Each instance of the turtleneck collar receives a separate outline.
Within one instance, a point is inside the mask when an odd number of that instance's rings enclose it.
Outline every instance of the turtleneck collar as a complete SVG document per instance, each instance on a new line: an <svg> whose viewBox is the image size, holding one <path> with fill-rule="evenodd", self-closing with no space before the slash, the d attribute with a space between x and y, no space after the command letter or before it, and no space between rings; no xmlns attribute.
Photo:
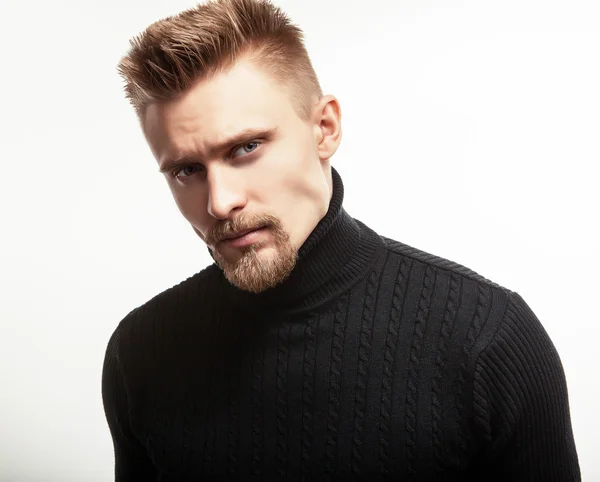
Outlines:
<svg viewBox="0 0 600 482"><path fill-rule="evenodd" d="M279 312L294 313L313 310L347 289L364 277L385 249L381 238L367 226L351 217L343 208L344 187L339 173L332 167L333 192L327 213L320 221L300 248L296 265L288 278L278 285L258 294L242 290L229 283L221 273L225 293L236 306L247 311L267 310L271 312Z"/></svg>

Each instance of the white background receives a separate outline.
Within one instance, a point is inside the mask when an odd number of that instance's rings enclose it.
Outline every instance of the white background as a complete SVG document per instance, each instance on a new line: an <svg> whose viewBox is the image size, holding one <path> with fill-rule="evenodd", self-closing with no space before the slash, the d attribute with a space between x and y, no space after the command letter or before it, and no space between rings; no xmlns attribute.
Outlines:
<svg viewBox="0 0 600 482"><path fill-rule="evenodd" d="M600 3L595 0L368 0L277 1L305 31L308 47L325 91L339 97L343 112L344 140L333 162L345 182L347 211L382 234L460 263L521 294L542 321L561 354L569 385L573 426L584 480L600 481L598 403L600 388L598 352L600 271L598 222L600 145ZM100 379L105 346L116 325L130 310L207 265L211 261L204 245L180 216L122 93L115 65L128 48L128 39L155 20L195 5L185 0L5 1L0 2L0 227L0 481L112 481L113 468L112 444L102 409Z"/></svg>

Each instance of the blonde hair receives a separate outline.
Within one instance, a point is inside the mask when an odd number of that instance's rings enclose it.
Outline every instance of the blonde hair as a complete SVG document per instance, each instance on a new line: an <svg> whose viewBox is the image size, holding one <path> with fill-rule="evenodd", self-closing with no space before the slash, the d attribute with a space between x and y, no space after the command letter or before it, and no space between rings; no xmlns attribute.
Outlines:
<svg viewBox="0 0 600 482"><path fill-rule="evenodd" d="M310 116L313 102L322 96L322 91L305 47L302 30L292 23L283 11L266 0L211 0L205 3L153 23L144 32L130 40L130 50L119 62L118 71L125 81L125 94L141 119L147 105L174 99L197 82L210 77L231 67L243 56L247 56L266 72L277 83L288 88L297 111L304 119Z"/></svg>

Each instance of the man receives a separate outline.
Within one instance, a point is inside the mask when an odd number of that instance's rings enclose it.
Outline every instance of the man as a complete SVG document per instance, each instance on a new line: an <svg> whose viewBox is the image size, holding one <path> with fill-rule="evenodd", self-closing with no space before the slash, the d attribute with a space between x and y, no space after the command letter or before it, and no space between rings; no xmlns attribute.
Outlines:
<svg viewBox="0 0 600 482"><path fill-rule="evenodd" d="M329 162L341 142L340 105L334 96L323 95L304 46L301 33L278 8L259 0L217 0L155 23L136 39L119 67L143 131L181 212L209 249L215 263L132 311L119 325L108 343L103 374L103 401L114 444L116 480L286 480L567 481L581 480L571 426L566 384L559 357L538 319L519 295L489 281L466 268L379 235L343 210L343 181Z"/></svg>

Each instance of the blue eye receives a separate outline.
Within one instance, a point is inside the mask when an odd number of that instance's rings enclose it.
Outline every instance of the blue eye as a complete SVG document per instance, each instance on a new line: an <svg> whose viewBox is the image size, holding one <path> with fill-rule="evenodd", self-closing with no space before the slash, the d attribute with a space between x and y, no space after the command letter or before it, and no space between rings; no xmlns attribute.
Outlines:
<svg viewBox="0 0 600 482"><path fill-rule="evenodd" d="M259 142L253 141L245 144L235 149L233 153L233 157L237 157L236 155L241 149L242 151L239 155L249 154L255 150L260 144Z"/></svg>
<svg viewBox="0 0 600 482"><path fill-rule="evenodd" d="M174 172L175 177L188 177L196 173L200 169L200 165L189 165L181 168Z"/></svg>

